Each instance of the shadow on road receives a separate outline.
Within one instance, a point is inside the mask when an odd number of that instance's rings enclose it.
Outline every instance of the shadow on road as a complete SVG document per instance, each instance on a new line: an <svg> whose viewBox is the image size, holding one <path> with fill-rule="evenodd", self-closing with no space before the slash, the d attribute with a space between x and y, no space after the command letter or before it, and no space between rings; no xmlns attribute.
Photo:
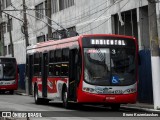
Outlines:
<svg viewBox="0 0 160 120"><path fill-rule="evenodd" d="M105 111L103 112L109 111L113 111L109 106L99 105L89 105L85 104L71 103L69 109L68 110L84 111L88 111L95 112L93 111L99 112L97 111L102 112ZM62 103L56 102L51 102L48 104L44 106L49 106L52 107L50 106L60 108L64 108Z"/></svg>
<svg viewBox="0 0 160 120"><path fill-rule="evenodd" d="M8 91L0 91L0 95L13 95L13 92L12 94Z"/></svg>

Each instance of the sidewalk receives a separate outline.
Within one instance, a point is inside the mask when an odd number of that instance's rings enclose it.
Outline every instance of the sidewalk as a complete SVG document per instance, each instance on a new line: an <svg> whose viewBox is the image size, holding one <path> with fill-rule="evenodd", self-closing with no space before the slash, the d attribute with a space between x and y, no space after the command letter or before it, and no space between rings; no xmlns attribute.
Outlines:
<svg viewBox="0 0 160 120"><path fill-rule="evenodd" d="M145 103L141 103L137 102L136 104L123 104L122 103L121 108L124 108L132 110L138 110L136 111L140 110L144 111L149 112L159 113L160 115L160 110L156 110L154 109L154 105L152 104ZM20 95L22 95L27 96L26 92L24 91L26 90L24 90L19 89L15 91L15 94Z"/></svg>
<svg viewBox="0 0 160 120"><path fill-rule="evenodd" d="M14 91L16 93L14 94L21 95L27 96L26 91L22 89L19 89Z"/></svg>
<svg viewBox="0 0 160 120"><path fill-rule="evenodd" d="M126 104L125 106L125 104L120 107L134 110L140 110L148 112L159 113L160 115L160 110L156 110L154 109L154 105L152 104L145 103L141 103L137 102L136 104Z"/></svg>

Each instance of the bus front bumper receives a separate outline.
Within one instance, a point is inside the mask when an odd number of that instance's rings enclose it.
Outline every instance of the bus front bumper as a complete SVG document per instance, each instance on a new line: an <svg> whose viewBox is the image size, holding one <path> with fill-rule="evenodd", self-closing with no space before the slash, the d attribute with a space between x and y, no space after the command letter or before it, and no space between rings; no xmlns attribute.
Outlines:
<svg viewBox="0 0 160 120"><path fill-rule="evenodd" d="M0 88L1 91L13 90L17 90L18 89L18 85L14 84L15 85L1 85Z"/></svg>
<svg viewBox="0 0 160 120"><path fill-rule="evenodd" d="M121 104L132 103L136 103L137 97L137 91L136 93L126 94L116 94L118 95L113 94L105 95L101 94L97 95L99 94L84 93L78 96L78 98L77 102L82 103L116 103Z"/></svg>

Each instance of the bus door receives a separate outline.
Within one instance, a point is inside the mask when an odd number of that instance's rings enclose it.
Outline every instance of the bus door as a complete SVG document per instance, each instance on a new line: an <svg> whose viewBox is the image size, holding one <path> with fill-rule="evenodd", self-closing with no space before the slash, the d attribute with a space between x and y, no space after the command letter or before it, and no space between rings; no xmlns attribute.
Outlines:
<svg viewBox="0 0 160 120"><path fill-rule="evenodd" d="M47 80L48 66L48 53L44 53L42 57L42 70L41 68L42 72L42 97L47 97Z"/></svg>
<svg viewBox="0 0 160 120"><path fill-rule="evenodd" d="M69 92L69 100L74 101L75 101L77 96L76 95L76 90L78 82L77 81L77 72L76 74L77 70L77 65L76 61L77 63L77 58L78 52L77 51L79 50L75 49L71 49L73 50L70 50L69 57L70 57L69 62L69 88L68 86Z"/></svg>
<svg viewBox="0 0 160 120"><path fill-rule="evenodd" d="M33 71L33 55L29 55L27 58L28 60L28 71L27 69L28 73L28 91L31 96L32 92L32 85Z"/></svg>

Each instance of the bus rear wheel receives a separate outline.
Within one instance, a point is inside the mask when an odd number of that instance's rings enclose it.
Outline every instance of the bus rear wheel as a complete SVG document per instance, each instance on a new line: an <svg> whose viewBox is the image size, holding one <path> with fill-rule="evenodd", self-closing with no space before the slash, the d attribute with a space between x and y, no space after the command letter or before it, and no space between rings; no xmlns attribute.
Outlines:
<svg viewBox="0 0 160 120"><path fill-rule="evenodd" d="M42 101L40 97L39 99L38 90L38 89L37 85L35 85L34 90L34 99L36 104L41 104Z"/></svg>
<svg viewBox="0 0 160 120"><path fill-rule="evenodd" d="M68 101L67 89L65 87L62 94L63 104L63 105L67 110L70 106L70 105Z"/></svg>

